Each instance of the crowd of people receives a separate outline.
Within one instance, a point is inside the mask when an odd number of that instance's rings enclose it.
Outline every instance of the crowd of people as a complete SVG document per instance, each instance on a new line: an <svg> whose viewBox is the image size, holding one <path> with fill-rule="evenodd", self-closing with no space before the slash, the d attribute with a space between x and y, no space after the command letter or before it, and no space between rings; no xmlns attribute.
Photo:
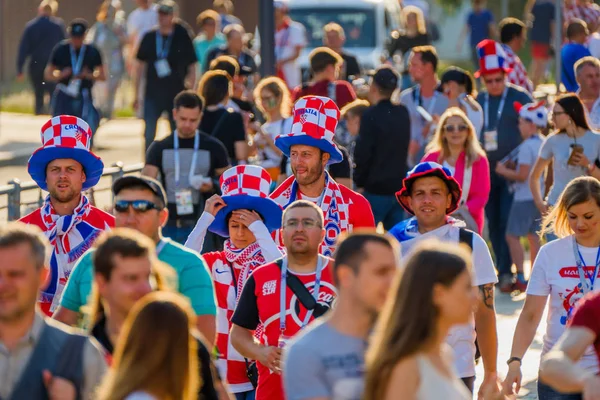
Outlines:
<svg viewBox="0 0 600 400"><path fill-rule="evenodd" d="M18 59L19 74L30 57L29 72L36 94L36 113L45 113L44 90L52 90L51 119L41 127L41 147L32 154L26 169L47 196L40 209L0 228L0 395L1 399L233 399L239 400L316 399L513 399L522 385L521 363L549 304L537 392L540 399L600 399L599 295L593 291L600 264L600 67L598 55L600 7L588 0L564 1L564 32L553 32L554 1L534 0L527 3L526 21L508 17L496 24L484 0L474 0L458 45L469 35L476 72L453 66L441 71L431 22L418 3L402 7L403 29L389 33L388 56L361 87L358 77L365 74L356 57L344 49L345 31L335 20L323 27L323 45L309 52L309 71L301 71L298 58L307 44L303 25L290 19L287 1L274 0L276 76L260 76L256 40L248 35L229 0L215 0L213 8L197 15L198 35L179 16L176 2L137 0L139 7L127 17L117 1L103 1L92 29L84 19L73 20L65 33L55 1L43 0L37 18L26 26ZM144 122L145 165L140 176L127 175L112 183L113 204L105 211L96 208L87 192L99 182L105 164L93 151L93 137L103 119L112 116L118 82L128 73L133 77L136 109ZM510 359L499 361L495 301L497 283L502 295L527 294L515 331ZM562 35L563 92L540 102L534 89L543 79L555 34ZM531 31L532 79L518 56ZM156 123L164 113L170 118L171 134L156 141ZM477 389L475 366L481 360L485 372ZM499 362L509 364L507 377L498 377Z"/></svg>

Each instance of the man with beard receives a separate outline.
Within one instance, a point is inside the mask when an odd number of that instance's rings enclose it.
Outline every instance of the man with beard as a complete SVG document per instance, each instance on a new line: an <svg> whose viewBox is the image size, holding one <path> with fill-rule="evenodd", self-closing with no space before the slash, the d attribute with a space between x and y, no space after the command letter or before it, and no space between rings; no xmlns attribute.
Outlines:
<svg viewBox="0 0 600 400"><path fill-rule="evenodd" d="M314 203L300 200L292 203L284 212L282 220L283 240L287 255L280 259L257 268L246 281L237 306L231 321L232 325L230 336L233 347L243 356L249 359L257 360L258 372L258 384L256 392L256 400L284 400L281 376L281 355L287 341L313 320L328 311L337 296L331 269L332 260L319 254L319 247L325 235L323 213ZM255 341L254 332L261 325L260 344Z"/></svg>
<svg viewBox="0 0 600 400"><path fill-rule="evenodd" d="M50 192L41 208L22 218L21 222L38 226L47 236L53 248L48 274L48 281L41 294L40 305L43 312L50 316L58 306L61 295L72 269L77 261L92 245L101 232L114 226L114 217L92 206L86 196L81 193L97 184L102 174L104 165L100 158L89 150L93 133L88 124L80 118L62 115L50 119L41 129L42 146L33 153L28 164L28 172L41 189Z"/></svg>
<svg viewBox="0 0 600 400"><path fill-rule="evenodd" d="M328 317L314 323L291 343L284 357L284 383L287 400L326 398L361 399L363 390L364 356L368 339L378 315L382 310L393 279L398 269L398 255L389 237L375 233L352 233L338 244L333 269L334 279L339 292L335 307Z"/></svg>
<svg viewBox="0 0 600 400"><path fill-rule="evenodd" d="M336 239L340 234L361 227L375 227L374 219L370 204L363 196L335 182L326 170L327 165L341 162L343 157L333 140L340 113L335 103L327 97L308 96L296 101L293 111L293 125L290 133L279 135L275 141L276 146L289 158L293 175L288 178L270 195L284 209L296 200L303 199L313 202L320 207L324 215L325 225L325 234L321 248L321 253L328 256L334 253ZM276 241L281 242L281 235L279 231L276 235Z"/></svg>

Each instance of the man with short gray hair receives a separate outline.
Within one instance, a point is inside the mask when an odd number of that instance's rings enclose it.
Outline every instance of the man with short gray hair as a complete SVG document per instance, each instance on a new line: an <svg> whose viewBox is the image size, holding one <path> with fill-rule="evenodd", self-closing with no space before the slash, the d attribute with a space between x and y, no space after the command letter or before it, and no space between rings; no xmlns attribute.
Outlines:
<svg viewBox="0 0 600 400"><path fill-rule="evenodd" d="M68 331L61 325L43 317L36 306L40 288L46 277L45 263L49 243L39 228L14 221L0 228L0 257L3 261L0 265L0 399L36 399L91 398L107 368L103 355L94 341L85 336Z"/></svg>
<svg viewBox="0 0 600 400"><path fill-rule="evenodd" d="M575 63L574 67L576 80L580 88L577 93L587 110L592 129L600 129L600 60L592 56L588 56L582 58Z"/></svg>

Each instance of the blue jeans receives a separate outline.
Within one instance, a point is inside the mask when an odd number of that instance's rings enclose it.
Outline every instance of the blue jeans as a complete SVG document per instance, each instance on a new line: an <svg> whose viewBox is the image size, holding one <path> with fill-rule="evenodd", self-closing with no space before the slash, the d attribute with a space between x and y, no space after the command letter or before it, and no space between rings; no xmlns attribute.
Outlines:
<svg viewBox="0 0 600 400"><path fill-rule="evenodd" d="M390 230L394 226L405 218L403 209L396 199L395 195L378 195L365 192L364 196L371 205L375 220L376 225L381 221L386 231Z"/></svg>
<svg viewBox="0 0 600 400"><path fill-rule="evenodd" d="M511 268L512 261L507 243L505 238L508 218L513 199L513 195L509 190L508 184L506 180L498 175L492 169L491 174L491 189L488 202L485 208L485 213L488 220L489 234L495 258L499 276L507 275L512 276Z"/></svg>
<svg viewBox="0 0 600 400"><path fill-rule="evenodd" d="M250 391L244 392L234 394L236 400L255 400L255 390Z"/></svg>
<svg viewBox="0 0 600 400"><path fill-rule="evenodd" d="M538 390L538 399L541 400L582 400L582 394L564 394L556 391L549 386L543 383L538 380L537 386Z"/></svg>
<svg viewBox="0 0 600 400"><path fill-rule="evenodd" d="M187 227L179 227L171 225L165 225L162 229L163 236L168 237L173 240L180 244L184 245L188 237L191 233L193 229L193 226Z"/></svg>
<svg viewBox="0 0 600 400"><path fill-rule="evenodd" d="M172 131L176 129L172 113L173 105L173 98L157 96L153 96L144 98L144 104L143 117L145 124L145 130L144 134L145 140L145 149L146 151L155 138L158 119L159 119L163 112L167 112Z"/></svg>

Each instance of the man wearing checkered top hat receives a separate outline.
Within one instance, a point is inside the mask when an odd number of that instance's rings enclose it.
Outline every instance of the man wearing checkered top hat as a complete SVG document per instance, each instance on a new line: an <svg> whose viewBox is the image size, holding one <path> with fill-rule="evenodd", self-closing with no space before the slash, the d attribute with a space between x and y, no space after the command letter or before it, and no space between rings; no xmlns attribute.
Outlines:
<svg viewBox="0 0 600 400"><path fill-rule="evenodd" d="M95 186L101 177L104 165L101 159L90 151L92 132L88 124L83 120L74 116L62 115L53 118L43 125L41 131L42 146L33 153L28 164L28 172L41 189L49 192L42 206L19 221L29 224L37 225L47 236L53 249L50 261L47 285L42 290L40 304L42 311L50 317L58 306L61 295L72 269L77 261L92 245L101 232L114 226L114 217L92 206L87 197L81 193Z"/></svg>
<svg viewBox="0 0 600 400"><path fill-rule="evenodd" d="M363 196L335 182L326 170L328 164L339 163L344 157L333 141L335 131L340 115L339 109L330 98L318 96L307 96L296 101L293 110L293 123L291 132L280 135L275 139L275 144L290 160L293 176L289 177L271 194L271 198L284 209L293 202L301 199L311 201L321 208L324 214L326 234L321 247L321 254L330 256L334 252L336 240L339 234L360 227L375 227L373 212L369 203ZM281 235L277 231L275 240L281 245Z"/></svg>
<svg viewBox="0 0 600 400"><path fill-rule="evenodd" d="M496 164L510 154L523 140L519 132L518 123L518 114L513 107L513 103L527 104L533 101L530 95L522 88L507 82L507 77L511 70L508 66L506 54L501 45L493 40L487 39L478 44L477 51L479 58L480 69L475 73L476 79L480 77L486 89L478 94L476 101L482 106L484 117L484 124L480 139L486 152L490 167L491 190L485 212L489 225L490 236L499 276L501 290L511 292L513 283L513 275L511 271L512 262L508 246L505 239L507 224L507 219L513 199L513 195L509 189L509 184L507 180L496 172Z"/></svg>

